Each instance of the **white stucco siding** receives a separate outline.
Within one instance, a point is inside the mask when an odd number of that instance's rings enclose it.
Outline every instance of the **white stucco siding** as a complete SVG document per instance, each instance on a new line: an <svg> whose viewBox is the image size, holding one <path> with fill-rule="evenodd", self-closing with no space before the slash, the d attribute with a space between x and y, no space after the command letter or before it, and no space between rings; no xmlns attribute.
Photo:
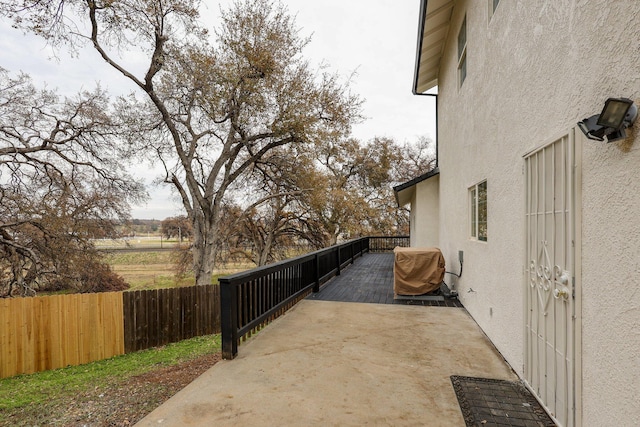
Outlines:
<svg viewBox="0 0 640 427"><path fill-rule="evenodd" d="M640 219L640 138L637 131L632 146L608 145L597 145L590 141L584 145L583 210L583 311L583 362L584 404L585 420L594 420L593 425L640 425L640 411L637 404L640 394L638 387L640 380Z"/></svg>
<svg viewBox="0 0 640 427"><path fill-rule="evenodd" d="M439 247L439 176L437 175L416 184L415 189L414 198L412 204L412 213L416 214L412 216L411 239L411 246L416 247ZM450 260L446 260L448 266Z"/></svg>
<svg viewBox="0 0 640 427"><path fill-rule="evenodd" d="M416 240L417 234L416 223L416 219L419 215L417 210L415 207L417 206L415 193L415 189L414 189L410 203L410 230L409 235L410 239L410 243L409 243L411 247L416 247Z"/></svg>
<svg viewBox="0 0 640 427"><path fill-rule="evenodd" d="M502 1L489 23L487 1L457 1L453 14L450 36L442 62L439 83L440 245L446 259L457 259L457 250L464 250L464 274L457 286L465 306L516 371L522 374L523 344L524 185L523 155L531 149L566 135L578 120L600 111L607 97L630 97L640 103L640 1L589 0L578 5L570 0L523 2ZM582 305L583 425L640 425L637 385L640 381L640 220L640 132L636 132L623 143L583 142L582 220ZM486 179L488 184L488 243L469 239L468 187ZM457 82L457 33L465 12L467 17L467 78L460 89Z"/></svg>
<svg viewBox="0 0 640 427"><path fill-rule="evenodd" d="M464 274L457 284L461 300L512 366L519 372L522 368L522 314L523 218L522 209L524 205L522 165L523 144L535 145L522 139L525 135L513 134L515 111L525 112L524 107L507 87L512 84L505 81L508 74L500 60L508 60L511 55L502 54L500 41L491 52L487 46L487 2L459 2L454 11L452 37L443 60L443 70L439 82L439 135L441 182L441 248L446 259L456 259L458 250L464 250ZM486 243L470 239L468 187L487 180L488 239ZM457 33L465 13L467 17L467 78L462 88L458 90L457 65ZM491 55L483 60L482 55ZM515 29L507 29L511 34Z"/></svg>

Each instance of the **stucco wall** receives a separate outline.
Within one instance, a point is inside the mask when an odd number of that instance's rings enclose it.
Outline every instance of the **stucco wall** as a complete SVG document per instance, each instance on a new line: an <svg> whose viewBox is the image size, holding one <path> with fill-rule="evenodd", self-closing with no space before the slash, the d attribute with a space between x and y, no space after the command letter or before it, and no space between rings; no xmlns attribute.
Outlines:
<svg viewBox="0 0 640 427"><path fill-rule="evenodd" d="M446 259L456 259L458 250L464 250L464 276L457 282L462 302L512 366L522 376L523 356L524 181L523 156L527 151L567 134L579 119L600 112L606 98L625 96L640 102L640 2L633 0L576 0L502 1L489 22L487 1L457 1L439 79L440 245ZM623 143L582 142L582 284L582 407L583 425L640 425L637 385L640 381L640 220L640 132L636 132ZM486 178L488 185L488 243L468 239L468 187ZM467 20L467 78L460 89L457 83L457 32L466 12Z"/></svg>
<svg viewBox="0 0 640 427"><path fill-rule="evenodd" d="M411 209L416 215L412 217L411 242L411 246L416 247L439 247L439 175L434 176L417 184L416 183Z"/></svg>

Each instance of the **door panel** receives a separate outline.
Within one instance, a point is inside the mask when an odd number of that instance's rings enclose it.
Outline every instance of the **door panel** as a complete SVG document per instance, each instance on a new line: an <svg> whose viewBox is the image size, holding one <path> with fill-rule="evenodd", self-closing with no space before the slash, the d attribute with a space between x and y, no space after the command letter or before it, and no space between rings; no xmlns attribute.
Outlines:
<svg viewBox="0 0 640 427"><path fill-rule="evenodd" d="M575 425L575 292L575 207L576 201L575 182L575 143L572 133L525 156L526 193L526 232L525 339L525 380L561 425L569 427Z"/></svg>

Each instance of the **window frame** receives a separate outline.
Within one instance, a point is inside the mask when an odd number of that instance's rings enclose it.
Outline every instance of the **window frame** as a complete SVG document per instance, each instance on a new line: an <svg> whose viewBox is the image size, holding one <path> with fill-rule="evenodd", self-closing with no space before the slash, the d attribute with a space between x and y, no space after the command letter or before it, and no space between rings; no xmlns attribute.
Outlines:
<svg viewBox="0 0 640 427"><path fill-rule="evenodd" d="M483 180L468 188L469 198L469 235L471 240L483 242L488 242L488 200L487 193L488 191L487 180Z"/></svg>
<svg viewBox="0 0 640 427"><path fill-rule="evenodd" d="M457 68L458 76L458 87L462 87L463 84L466 79L467 75L467 31L467 18L466 13L465 15L459 29L457 41L458 41L458 64Z"/></svg>
<svg viewBox="0 0 640 427"><path fill-rule="evenodd" d="M500 4L500 0L488 0L488 3L489 21L491 21L491 19L495 13Z"/></svg>

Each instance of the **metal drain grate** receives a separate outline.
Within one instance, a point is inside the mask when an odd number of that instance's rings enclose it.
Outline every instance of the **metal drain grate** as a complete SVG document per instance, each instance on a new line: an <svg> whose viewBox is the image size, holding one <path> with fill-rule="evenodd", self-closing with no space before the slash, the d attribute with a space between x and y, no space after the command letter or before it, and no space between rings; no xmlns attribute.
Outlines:
<svg viewBox="0 0 640 427"><path fill-rule="evenodd" d="M457 376L450 376L451 380L467 427L503 426L534 427L552 427L556 425L528 390L520 382L492 379Z"/></svg>

